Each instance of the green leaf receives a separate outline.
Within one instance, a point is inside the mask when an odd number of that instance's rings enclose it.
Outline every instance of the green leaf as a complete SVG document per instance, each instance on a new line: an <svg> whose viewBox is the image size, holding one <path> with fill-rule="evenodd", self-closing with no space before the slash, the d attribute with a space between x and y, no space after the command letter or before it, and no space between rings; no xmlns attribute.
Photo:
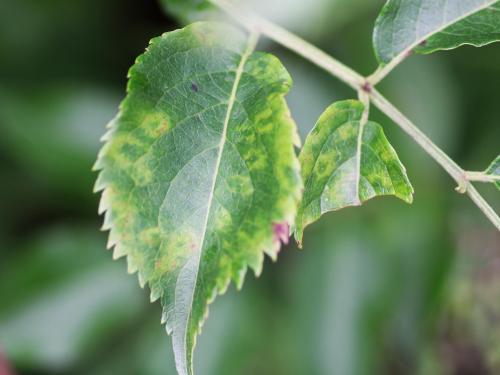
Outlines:
<svg viewBox="0 0 500 375"><path fill-rule="evenodd" d="M409 181L404 167L399 160L397 154L386 138L381 126L372 122L363 123L364 104L356 100L347 100L332 104L322 115L308 137L299 158L301 165L304 184L304 195L296 218L295 237L301 244L304 228L319 219L322 214L351 206L357 206L374 197L384 195L394 195L410 204L413 199L413 189Z"/></svg>
<svg viewBox="0 0 500 375"><path fill-rule="evenodd" d="M100 211L106 211L104 229L110 229L110 245L115 245L115 256L127 255L129 272L138 272L141 285L148 284L151 290L151 301L160 299L164 308L163 321L172 337L178 374L192 374L192 355L197 335L208 312L208 305L217 295L225 292L232 279L240 289L248 266L260 275L265 253L275 259L280 248L280 240L288 240L287 225L293 225L302 186L294 144L298 144L298 135L284 98L291 86L291 78L278 59L269 54L254 52L256 38L231 27L216 23L197 23L154 39L145 54L139 57L129 74L128 94L104 138L107 142L100 154L95 168L102 170L96 183L96 190L103 190Z"/></svg>
<svg viewBox="0 0 500 375"><path fill-rule="evenodd" d="M391 60L408 54L413 51L422 54L427 54L439 50L452 49L467 44L479 47L500 40L500 1L496 0L389 0L384 7L375 24L373 40L376 55L382 65L388 64Z"/></svg>
<svg viewBox="0 0 500 375"><path fill-rule="evenodd" d="M485 171L485 174L495 177L500 178L500 154L491 164ZM500 190L500 180L498 180L494 182L495 186Z"/></svg>
<svg viewBox="0 0 500 375"><path fill-rule="evenodd" d="M216 12L212 4L207 0L159 0L166 12L176 17L184 23L187 23L195 21L209 18Z"/></svg>

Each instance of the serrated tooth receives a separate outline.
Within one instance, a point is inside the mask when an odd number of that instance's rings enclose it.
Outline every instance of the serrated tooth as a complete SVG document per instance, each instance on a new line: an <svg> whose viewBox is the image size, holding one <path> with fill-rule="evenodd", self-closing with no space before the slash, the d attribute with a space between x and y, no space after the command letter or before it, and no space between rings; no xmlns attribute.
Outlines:
<svg viewBox="0 0 500 375"><path fill-rule="evenodd" d="M140 287L143 288L145 287L146 283L146 279L141 271L139 271L138 274L138 278Z"/></svg>
<svg viewBox="0 0 500 375"><path fill-rule="evenodd" d="M166 324L167 322L167 313L164 309L162 312L161 320L161 324ZM167 329L167 333L171 334L170 333L169 331L168 333L168 326L166 327Z"/></svg>
<svg viewBox="0 0 500 375"><path fill-rule="evenodd" d="M111 128L108 130L101 136L100 141L100 142L105 143L109 141L111 139L115 129Z"/></svg>
<svg viewBox="0 0 500 375"><path fill-rule="evenodd" d="M213 303L213 302L217 296L218 295L217 290L217 288L214 288L209 296L207 300L208 305L209 304Z"/></svg>
<svg viewBox="0 0 500 375"><path fill-rule="evenodd" d="M94 163L92 166L91 171L93 172L97 172L103 169L101 163L100 159L98 158ZM98 192L95 190L94 190L94 192ZM95 187L93 188L95 189Z"/></svg>
<svg viewBox="0 0 500 375"><path fill-rule="evenodd" d="M102 170L103 169L102 166L100 159L97 159L92 166L91 171L92 172L98 172ZM94 188L93 192L97 192L97 190L95 190L95 185Z"/></svg>
<svg viewBox="0 0 500 375"><path fill-rule="evenodd" d="M101 215L107 211L110 206L110 202L109 197L110 194L108 189L107 189L102 192L100 203L99 201L98 214Z"/></svg>
<svg viewBox="0 0 500 375"><path fill-rule="evenodd" d="M109 129L113 128L116 122L116 117L114 118L106 124L106 128Z"/></svg>
<svg viewBox="0 0 500 375"><path fill-rule="evenodd" d="M138 269L137 265L135 264L131 258L132 257L128 257L127 272L130 274L134 274Z"/></svg>
<svg viewBox="0 0 500 375"><path fill-rule="evenodd" d="M263 270L264 256L263 252L258 254L258 259L257 264L252 265L252 267L254 271L256 277L259 277L261 274Z"/></svg>
<svg viewBox="0 0 500 375"><path fill-rule="evenodd" d="M271 251L266 252L274 263L277 261L279 252L280 252L282 245L281 241L277 242L275 242L270 250Z"/></svg>
<svg viewBox="0 0 500 375"><path fill-rule="evenodd" d="M229 287L231 280L229 277L225 282L222 288L218 291L214 289L215 292L213 297L215 301L215 299L217 296L217 294L221 294L221 295L226 293Z"/></svg>
<svg viewBox="0 0 500 375"><path fill-rule="evenodd" d="M107 146L104 146L99 152L97 158L92 167L92 171L99 171L104 169L105 167L103 155L104 155L105 147Z"/></svg>
<svg viewBox="0 0 500 375"><path fill-rule="evenodd" d="M121 243L117 243L114 249L113 254L113 259L116 260L126 255L127 254L125 248Z"/></svg>
<svg viewBox="0 0 500 375"><path fill-rule="evenodd" d="M152 287L150 297L150 302L152 303L158 300L161 296L161 288L156 287Z"/></svg>
<svg viewBox="0 0 500 375"><path fill-rule="evenodd" d="M104 214L104 221L102 227L101 225L101 230L104 231L110 230L112 227L112 215L110 210L106 210Z"/></svg>
<svg viewBox="0 0 500 375"><path fill-rule="evenodd" d="M94 185L93 192L96 193L105 190L107 184L105 180L105 175L102 171L101 173L99 173L95 183Z"/></svg>
<svg viewBox="0 0 500 375"><path fill-rule="evenodd" d="M242 289L245 278L248 269L249 268L245 266L244 268L239 271L235 281L237 290L241 290Z"/></svg>
<svg viewBox="0 0 500 375"><path fill-rule="evenodd" d="M109 233L106 247L108 248L106 249L110 249L118 243L118 235L117 235L115 230L111 230Z"/></svg>

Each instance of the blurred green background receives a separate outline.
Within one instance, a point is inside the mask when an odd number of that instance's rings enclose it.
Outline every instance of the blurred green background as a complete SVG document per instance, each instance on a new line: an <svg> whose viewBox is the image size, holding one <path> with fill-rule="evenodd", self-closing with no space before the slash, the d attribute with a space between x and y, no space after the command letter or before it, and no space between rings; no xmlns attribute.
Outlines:
<svg viewBox="0 0 500 375"><path fill-rule="evenodd" d="M160 324L160 308L148 302L148 293L140 289L135 276L127 276L125 261L112 261L110 252L105 250L105 235L99 231L101 219L96 214L98 197L91 192L95 175L91 170L106 123L114 116L125 89L127 71L152 37L180 26L163 14L156 1L108 0L1 0L0 5L0 353L0 374L30 374L175 374L170 341ZM195 369L203 375L500 374L500 235L469 200L453 192L452 180L389 120L375 111L372 117L384 125L387 135L399 153L417 192L412 207L391 198L377 199L360 208L327 215L306 232L303 252L292 245L283 250L277 263L266 261L264 275L258 279L250 274L241 293L231 290L214 303L196 350ZM492 45L478 50L470 47L408 60L382 84L381 90L458 162L468 170L484 169L498 153L500 136L500 45ZM365 75L376 68L371 46L371 30L382 0L267 0L255 5L262 13L312 41ZM265 40L260 47L278 54L296 82L288 101L304 138L322 111L335 100L353 97L354 93L324 72ZM479 187L496 209L500 209L498 193L490 186Z"/></svg>

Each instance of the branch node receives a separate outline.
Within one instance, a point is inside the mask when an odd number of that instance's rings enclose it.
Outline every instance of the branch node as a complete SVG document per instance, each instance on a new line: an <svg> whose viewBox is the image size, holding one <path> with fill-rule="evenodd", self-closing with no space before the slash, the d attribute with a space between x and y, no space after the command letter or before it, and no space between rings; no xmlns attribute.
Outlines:
<svg viewBox="0 0 500 375"><path fill-rule="evenodd" d="M462 194L466 194L468 190L469 182L466 175L464 174L460 180L458 181L458 185L455 189L458 193Z"/></svg>
<svg viewBox="0 0 500 375"><path fill-rule="evenodd" d="M371 83L369 81L365 81L361 87L361 90L366 93L369 94L371 94L373 89L373 87Z"/></svg>

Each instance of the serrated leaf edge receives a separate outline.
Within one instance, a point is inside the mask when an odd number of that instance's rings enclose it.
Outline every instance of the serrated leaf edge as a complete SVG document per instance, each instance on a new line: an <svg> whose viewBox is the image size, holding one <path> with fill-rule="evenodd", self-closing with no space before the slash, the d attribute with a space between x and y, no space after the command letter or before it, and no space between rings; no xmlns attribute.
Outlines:
<svg viewBox="0 0 500 375"><path fill-rule="evenodd" d="M146 279L120 243L119 237L113 227L113 222L109 197L111 190L101 179L103 167L101 163L102 157L105 151L104 145L98 154L97 159L91 170L95 172L100 172L95 183L93 193L101 193L101 198L98 209L100 215L104 214L104 220L100 230L109 232L106 248L111 251L114 260L125 257L127 261L127 272L132 275L136 273L140 287L144 289L147 283ZM272 249L264 249L258 254L257 267L247 264L240 270L238 280L235 284L238 291L242 289L248 268L252 268L256 277L261 275L266 254L275 262L282 244L279 240ZM229 276L222 288L215 286L210 297L206 302L202 318L198 323L198 327L193 342L192 353L197 343L197 336L201 334L202 328L209 314L209 307L218 295L223 295L231 284L231 280ZM126 99L120 103L118 115L106 125L106 132L99 140L106 145L111 139L113 133L116 129L116 121L122 112ZM258 37L256 33L249 41L238 70L240 78L246 62L256 47ZM295 204L289 210L287 217L283 218L290 226L294 225L297 208L301 193L301 186L299 186L294 198ZM134 64L128 72L127 78L131 78L136 64L140 63L145 53L149 51L150 46L158 39L164 38L168 34L179 32L184 29L178 29L161 35L150 40L149 44L144 53L137 57ZM166 323L166 312L162 305L162 312L161 323L165 325L166 332L171 335L171 329ZM302 144L295 126L293 137L293 144L298 147ZM151 303L157 300L164 294L161 290L159 295L151 289L150 296ZM193 374L192 363L190 363L187 371L181 371L176 363L179 374ZM294 169L300 176L300 165L297 158L294 162ZM238 86L235 81L232 96L234 105L234 100ZM294 122L287 107L287 117L290 122ZM129 79L126 90L127 96L131 89ZM197 22L186 27L188 27L205 22ZM226 122L232 111L228 110ZM227 123L223 126L227 132ZM280 96L284 102L284 94Z"/></svg>

